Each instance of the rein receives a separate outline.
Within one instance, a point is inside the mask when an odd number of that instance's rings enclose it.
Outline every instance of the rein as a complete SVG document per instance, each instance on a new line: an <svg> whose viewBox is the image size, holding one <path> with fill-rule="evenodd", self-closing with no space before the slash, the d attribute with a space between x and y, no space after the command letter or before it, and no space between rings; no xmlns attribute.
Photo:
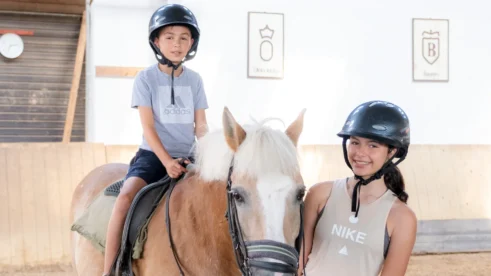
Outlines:
<svg viewBox="0 0 491 276"><path fill-rule="evenodd" d="M171 195L174 188L178 182L182 177L182 176L178 178L172 178L171 183L169 188L168 197L166 201L166 225L169 238L169 240L172 250L173 254L181 276L184 276L184 272L183 272L181 263L180 263L176 248L175 249L175 244L174 244L171 232L171 225L169 211L169 204ZM185 163L181 164L182 165Z"/></svg>

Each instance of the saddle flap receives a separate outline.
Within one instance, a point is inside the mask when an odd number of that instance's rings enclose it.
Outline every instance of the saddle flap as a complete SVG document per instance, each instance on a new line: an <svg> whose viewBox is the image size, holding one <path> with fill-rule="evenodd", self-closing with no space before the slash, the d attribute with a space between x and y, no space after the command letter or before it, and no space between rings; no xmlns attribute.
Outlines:
<svg viewBox="0 0 491 276"><path fill-rule="evenodd" d="M117 259L117 265L118 269L124 271L131 267L131 262L135 245L139 241L142 247L144 242L136 240L141 237L142 229L144 232L156 208L160 203L168 189L171 182L171 180L168 176L154 183L148 185L141 189L136 195L132 203L126 218L123 230L120 252ZM144 238L147 236L143 234ZM142 252L138 252L139 255Z"/></svg>

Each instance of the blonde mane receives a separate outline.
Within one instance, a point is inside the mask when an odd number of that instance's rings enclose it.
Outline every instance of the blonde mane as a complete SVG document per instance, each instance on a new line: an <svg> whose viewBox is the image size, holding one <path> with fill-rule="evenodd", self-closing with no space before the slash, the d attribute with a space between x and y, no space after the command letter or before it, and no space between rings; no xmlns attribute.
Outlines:
<svg viewBox="0 0 491 276"><path fill-rule="evenodd" d="M234 158L234 172L243 173L253 177L269 172L278 172L293 177L299 170L299 166L297 150L293 143L285 133L265 125L269 120L264 121L244 126L243 127L247 134L245 139L234 156L233 152L226 142L223 130L219 130L208 133L197 142L195 149L196 168L203 180L208 181L226 181L232 158Z"/></svg>

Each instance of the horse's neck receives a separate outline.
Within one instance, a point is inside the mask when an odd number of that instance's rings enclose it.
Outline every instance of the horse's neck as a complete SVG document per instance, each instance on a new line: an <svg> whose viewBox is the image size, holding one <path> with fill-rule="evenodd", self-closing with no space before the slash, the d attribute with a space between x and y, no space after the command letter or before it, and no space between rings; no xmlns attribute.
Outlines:
<svg viewBox="0 0 491 276"><path fill-rule="evenodd" d="M172 195L171 204L172 233L175 238L174 241L179 252L185 255L180 255L184 266L188 267L193 266L203 274L203 269L213 269L208 273L218 273L216 275L234 275L238 272L230 236L228 229L228 222L225 216L227 201L225 183L215 182L201 182L196 175L178 184L175 189L176 193Z"/></svg>

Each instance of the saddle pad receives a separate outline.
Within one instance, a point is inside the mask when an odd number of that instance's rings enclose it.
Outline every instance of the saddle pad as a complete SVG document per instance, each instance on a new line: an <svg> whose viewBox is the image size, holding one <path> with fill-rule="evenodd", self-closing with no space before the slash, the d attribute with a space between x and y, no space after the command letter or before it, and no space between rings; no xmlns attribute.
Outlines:
<svg viewBox="0 0 491 276"><path fill-rule="evenodd" d="M115 182L99 193L79 218L77 218L70 229L77 232L81 235L89 240L98 251L104 253L105 247L108 224L114 205L124 180L124 178ZM146 233L148 224L153 215L154 211L147 213L150 209L151 205L156 199L155 197L159 194L159 190L152 187L158 187L169 180L165 179L147 186L139 192L145 194L143 204L139 204L136 221L130 239L134 242L133 247L133 258L138 260L142 255L143 247L146 241ZM145 193L145 190L151 190L152 192Z"/></svg>
<svg viewBox="0 0 491 276"><path fill-rule="evenodd" d="M112 196L117 197L119 194L124 182L124 178L122 179L117 181L109 186L104 190L104 194L107 196Z"/></svg>
<svg viewBox="0 0 491 276"><path fill-rule="evenodd" d="M108 226L108 222L110 217L116 200L116 196L106 196L102 190L97 196L80 217L75 220L70 229L77 232L90 241L96 249L103 253L105 250L106 234Z"/></svg>

